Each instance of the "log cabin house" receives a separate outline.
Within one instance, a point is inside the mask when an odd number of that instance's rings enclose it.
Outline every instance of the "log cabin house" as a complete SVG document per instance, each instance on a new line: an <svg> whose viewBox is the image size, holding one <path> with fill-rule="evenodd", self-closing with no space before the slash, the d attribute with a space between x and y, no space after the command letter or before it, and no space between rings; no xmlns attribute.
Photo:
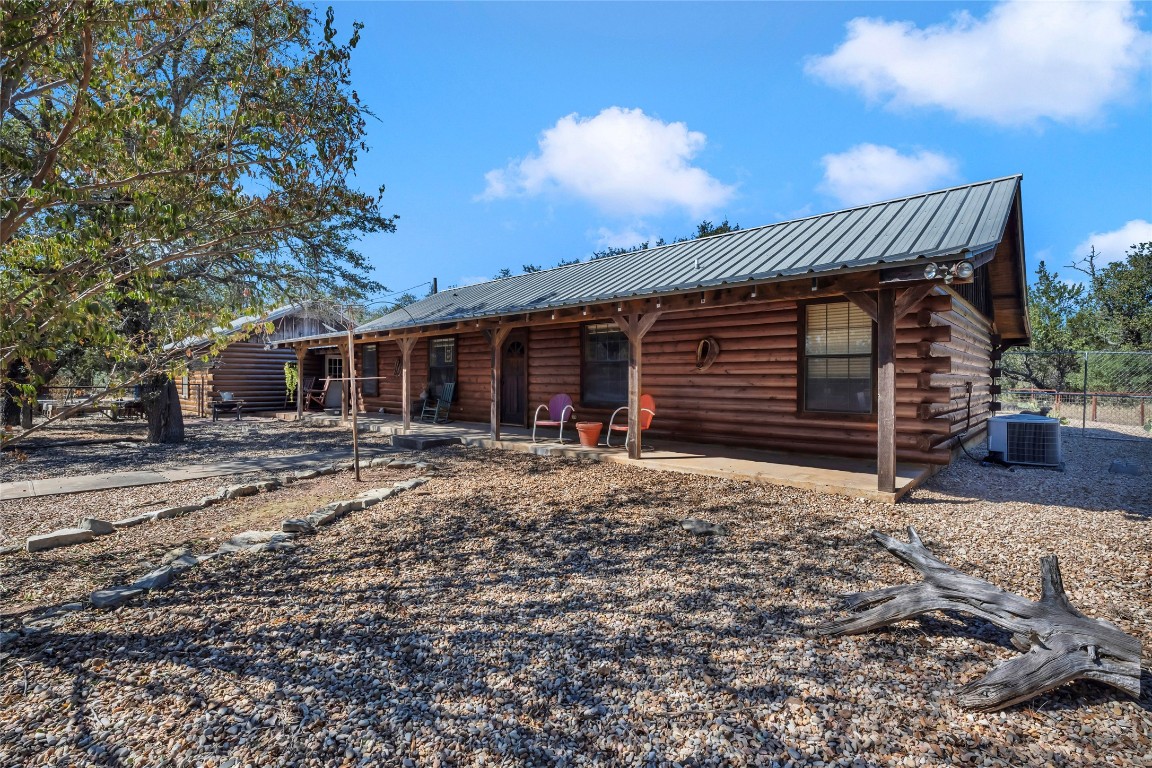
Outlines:
<svg viewBox="0 0 1152 768"><path fill-rule="evenodd" d="M960 440L979 437L995 409L997 362L1003 348L1029 343L1020 176L1012 176L442 291L354 329L355 372L368 378L362 391L366 410L403 413L406 431L414 393L452 381L457 384L452 416L459 421L488 422L494 440L504 425L528 426L535 406L562 392L573 397L577 419L605 421L619 405L630 404L630 454L638 458L642 447L636 417L641 392L655 396L658 413L646 435L695 442L875 459L878 491L893 491L896 460L941 466L950 462ZM345 337L325 335L288 341L302 360L309 349L337 343L347 356Z"/></svg>
<svg viewBox="0 0 1152 768"><path fill-rule="evenodd" d="M285 386L284 363L297 364L297 356L290 350L275 347L274 343L285 339L337 332L340 328L327 311L318 313L306 305L296 304L275 309L261 316L254 315L238 318L215 336L237 336L237 339L207 361L195 360L189 367L189 373L176 381L182 412L188 415L204 416L211 411L210 400L222 392L232 392L235 398L245 400L245 411L264 411L283 410L293 402ZM339 379L343 374L342 358L321 349L303 359L303 378L321 379L329 374ZM194 358L202 353L205 347L195 340L181 343ZM244 329L272 322L272 332L260 329L253 335L243 334ZM333 388L333 407L340 407L340 389ZM334 356L336 364L329 362Z"/></svg>

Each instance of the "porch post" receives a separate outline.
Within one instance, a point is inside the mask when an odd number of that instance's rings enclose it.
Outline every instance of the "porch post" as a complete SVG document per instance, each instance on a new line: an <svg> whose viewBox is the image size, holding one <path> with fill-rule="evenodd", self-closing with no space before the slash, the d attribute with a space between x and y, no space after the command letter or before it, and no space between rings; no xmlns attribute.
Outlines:
<svg viewBox="0 0 1152 768"><path fill-rule="evenodd" d="M417 341L416 337L401 337L396 340L401 350L402 360L402 386L401 390L402 430L404 434L409 434L411 426L410 380L411 353Z"/></svg>
<svg viewBox="0 0 1152 768"><path fill-rule="evenodd" d="M348 409L348 373L351 367L350 352L349 346L346 342L340 345L344 362L344 374L340 382L341 390L341 422L347 421L349 412Z"/></svg>
<svg viewBox="0 0 1152 768"><path fill-rule="evenodd" d="M877 487L880 492L895 493L895 316L896 306L895 288L881 288L877 295L877 360Z"/></svg>
<svg viewBox="0 0 1152 768"><path fill-rule="evenodd" d="M347 332L348 358L349 362L348 375L350 399L350 406L353 446L353 462L354 476L357 483L361 480L359 460L358 431L358 404L356 396L356 377L354 335L351 325Z"/></svg>
<svg viewBox="0 0 1152 768"><path fill-rule="evenodd" d="M297 346L295 349L297 365L297 381L296 406L297 420L301 420L304 412L303 363L308 350L302 346Z"/></svg>
<svg viewBox="0 0 1152 768"><path fill-rule="evenodd" d="M512 328L506 326L502 326L487 331L486 335L491 346L491 391L490 414L490 435L493 442L500 441L501 391L502 359L501 348Z"/></svg>
<svg viewBox="0 0 1152 768"><path fill-rule="evenodd" d="M641 431L640 427L641 411L640 400L642 384L642 340L662 313L657 310L646 314L635 314L624 317L617 316L613 318L628 338L628 453L630 458L639 459L642 453Z"/></svg>

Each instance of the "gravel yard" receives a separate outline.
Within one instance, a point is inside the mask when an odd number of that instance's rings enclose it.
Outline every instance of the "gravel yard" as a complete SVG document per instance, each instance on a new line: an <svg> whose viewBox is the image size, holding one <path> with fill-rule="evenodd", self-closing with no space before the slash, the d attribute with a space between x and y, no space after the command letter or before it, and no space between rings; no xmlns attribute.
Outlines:
<svg viewBox="0 0 1152 768"><path fill-rule="evenodd" d="M80 607L58 626L9 641L0 682L0 765L746 765L1152 765L1152 680L1147 672L1139 702L1092 683L1069 685L997 714L971 714L955 706L954 690L1015 653L1003 632L985 623L942 615L855 637L812 640L804 631L837 614L840 594L908 582L915 577L867 537L872 528L896 534L912 524L940 557L963 570L1034 599L1039 595L1038 557L1058 553L1069 598L1087 614L1108 618L1143 642L1147 667L1152 649L1152 443L1068 442L1069 472L1001 469L962 460L895 507L785 488L460 447L420 454L437 465L429 483L324 529L291 552L215 559L187 573L170 588L112 612ZM343 472L51 552L0 556L4 632L38 616L31 608L83 599L88 591L139 576L174 546L206 551L231 532L270 526L325 502L414 476L413 470L372 469L360 485ZM130 501L123 490L0 504L11 531L74 522L79 513L201 496L220 480L149 487ZM724 537L694 538L675 524L688 516L724 525ZM1117 452L1134 457L1146 468L1143 478L1100 472ZM329 431L339 445L344 432L311 428L288 447L310 452Z"/></svg>
<svg viewBox="0 0 1152 768"><path fill-rule="evenodd" d="M299 455L333 449L347 449L351 442L347 430L336 427L307 426L260 416L247 416L242 420L223 418L219 421L186 417L186 440L183 444L159 445L143 443L147 433L146 423L139 420L111 421L99 415L88 415L58 422L18 445L19 453L0 453L0 480L7 482L22 480L99 474L132 470L154 470L190 464L208 464L242 455L252 457ZM367 444L384 440L380 435L369 433L360 437Z"/></svg>

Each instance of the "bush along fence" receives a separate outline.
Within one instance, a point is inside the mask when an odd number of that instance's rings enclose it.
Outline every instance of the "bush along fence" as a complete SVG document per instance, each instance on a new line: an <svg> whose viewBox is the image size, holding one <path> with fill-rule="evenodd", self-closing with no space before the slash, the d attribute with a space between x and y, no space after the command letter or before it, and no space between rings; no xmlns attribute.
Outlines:
<svg viewBox="0 0 1152 768"><path fill-rule="evenodd" d="M1048 410L1048 415L1060 419L1062 424L1079 428L1085 437L1134 440L1152 437L1152 352L1062 351L1057 352L1011 351L1002 356L1000 381L1002 410L1008 412Z"/></svg>

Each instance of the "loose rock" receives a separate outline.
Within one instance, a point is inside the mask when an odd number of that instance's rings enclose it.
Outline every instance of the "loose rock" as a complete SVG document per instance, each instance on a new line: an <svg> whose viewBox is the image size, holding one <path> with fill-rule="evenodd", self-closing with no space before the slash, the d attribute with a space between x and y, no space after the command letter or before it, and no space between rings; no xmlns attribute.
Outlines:
<svg viewBox="0 0 1152 768"><path fill-rule="evenodd" d="M703 520L695 519L684 519L680 521L680 526L685 530L695 535L701 536L724 535L725 531L723 527Z"/></svg>
<svg viewBox="0 0 1152 768"><path fill-rule="evenodd" d="M129 587L115 587L93 592L90 598L92 605L97 608L107 608L119 606L143 594L144 589Z"/></svg>
<svg viewBox="0 0 1152 768"><path fill-rule="evenodd" d="M85 517L79 521L78 528L92 531L97 536L114 534L117 529L112 523L96 518Z"/></svg>
<svg viewBox="0 0 1152 768"><path fill-rule="evenodd" d="M88 529L76 528L58 530L47 534L29 537L26 544L27 552L34 552L89 542L95 537L94 532Z"/></svg>

